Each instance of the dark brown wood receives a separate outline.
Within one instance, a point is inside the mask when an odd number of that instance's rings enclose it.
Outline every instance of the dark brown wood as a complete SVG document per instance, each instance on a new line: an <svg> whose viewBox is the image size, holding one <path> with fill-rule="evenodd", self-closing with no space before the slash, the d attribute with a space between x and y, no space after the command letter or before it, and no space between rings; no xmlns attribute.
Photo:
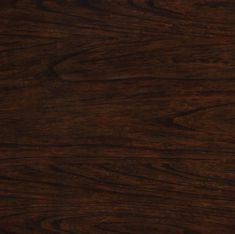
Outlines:
<svg viewBox="0 0 235 234"><path fill-rule="evenodd" d="M0 192L0 234L110 234L114 233L133 234L200 234L235 234L235 0L56 0L0 0Z"/></svg>

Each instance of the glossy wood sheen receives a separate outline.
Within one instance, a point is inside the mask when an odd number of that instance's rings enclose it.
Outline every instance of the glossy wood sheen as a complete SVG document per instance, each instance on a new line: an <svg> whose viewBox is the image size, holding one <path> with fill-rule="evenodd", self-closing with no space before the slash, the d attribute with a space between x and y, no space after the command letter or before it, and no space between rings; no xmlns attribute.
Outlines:
<svg viewBox="0 0 235 234"><path fill-rule="evenodd" d="M145 233L150 234L231 234L235 232L235 47L235 0L39 0L0 0L0 195L0 234L110 234L114 233L133 234Z"/></svg>

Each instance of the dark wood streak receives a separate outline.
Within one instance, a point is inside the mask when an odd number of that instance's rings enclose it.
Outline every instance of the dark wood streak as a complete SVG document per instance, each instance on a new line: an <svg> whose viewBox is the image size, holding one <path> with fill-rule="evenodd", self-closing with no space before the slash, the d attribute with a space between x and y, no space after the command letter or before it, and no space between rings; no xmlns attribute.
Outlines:
<svg viewBox="0 0 235 234"><path fill-rule="evenodd" d="M1 21L0 26L0 234L109 234L113 233L137 234L141 233L156 234L233 234L235 229L235 61L235 4L232 0L34 0L0 0Z"/></svg>

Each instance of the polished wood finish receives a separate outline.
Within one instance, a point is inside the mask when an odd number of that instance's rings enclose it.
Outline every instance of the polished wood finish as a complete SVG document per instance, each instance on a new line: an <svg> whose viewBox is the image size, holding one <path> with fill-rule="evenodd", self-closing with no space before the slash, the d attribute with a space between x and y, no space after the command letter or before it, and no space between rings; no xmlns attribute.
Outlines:
<svg viewBox="0 0 235 234"><path fill-rule="evenodd" d="M235 11L235 0L57 0L0 0L0 210L0 234L110 234L114 233L133 234L145 233L150 234L233 234L235 230Z"/></svg>

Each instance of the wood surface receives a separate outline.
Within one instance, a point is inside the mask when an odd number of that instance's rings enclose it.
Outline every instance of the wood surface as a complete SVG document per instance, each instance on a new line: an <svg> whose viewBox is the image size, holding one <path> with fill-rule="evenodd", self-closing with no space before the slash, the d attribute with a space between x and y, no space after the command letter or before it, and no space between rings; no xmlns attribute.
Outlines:
<svg viewBox="0 0 235 234"><path fill-rule="evenodd" d="M176 234L235 234L235 0L230 0L0 0L0 234Z"/></svg>

